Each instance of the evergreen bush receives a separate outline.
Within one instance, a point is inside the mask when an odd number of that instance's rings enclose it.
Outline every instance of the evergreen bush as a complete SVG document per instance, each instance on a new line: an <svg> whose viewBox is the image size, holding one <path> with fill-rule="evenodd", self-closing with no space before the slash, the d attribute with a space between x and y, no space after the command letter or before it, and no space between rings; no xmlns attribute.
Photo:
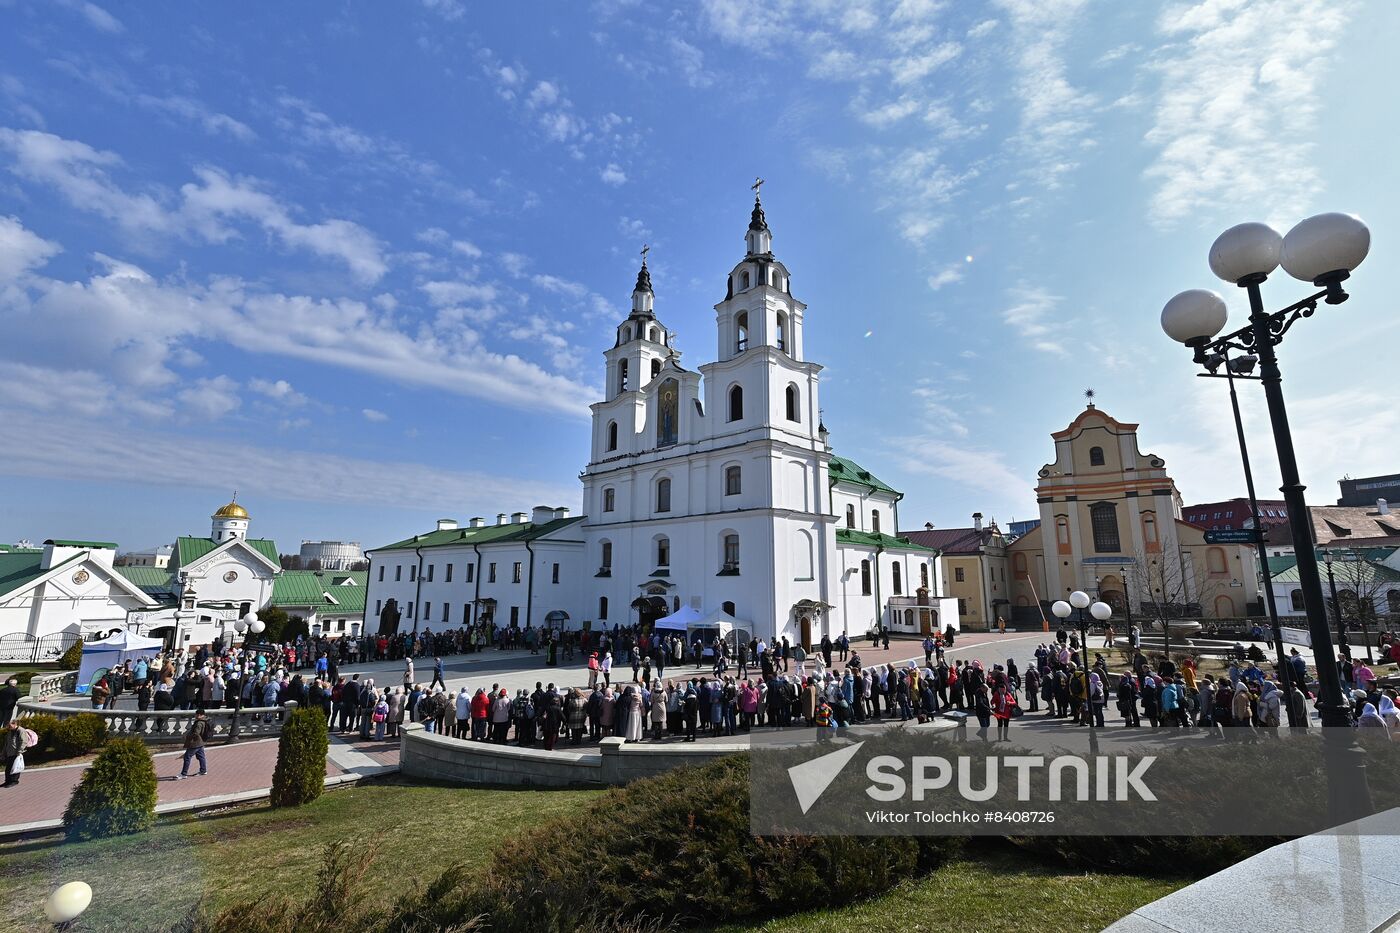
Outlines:
<svg viewBox="0 0 1400 933"><path fill-rule="evenodd" d="M47 760L55 757L52 749L53 735L60 721L56 716L49 714L38 714L23 717L21 724L35 732L38 739L37 744L25 752L26 762L35 763Z"/></svg>
<svg viewBox="0 0 1400 933"><path fill-rule="evenodd" d="M107 737L107 724L105 719L92 713L81 713L58 721L51 731L49 739L54 757L59 758L75 757L87 754L103 744Z"/></svg>
<svg viewBox="0 0 1400 933"><path fill-rule="evenodd" d="M145 831L154 824L157 799L157 780L152 758L144 743L138 738L118 738L108 743L85 773L73 792L62 819L69 841L103 838Z"/></svg>
<svg viewBox="0 0 1400 933"><path fill-rule="evenodd" d="M273 807L298 806L317 799L323 791L329 742L326 718L319 709L302 708L294 711L284 724L279 741L278 756L273 777L271 801Z"/></svg>
<svg viewBox="0 0 1400 933"><path fill-rule="evenodd" d="M83 648L83 642L80 638L60 656L57 662L58 669L63 671L76 670L80 667Z"/></svg>

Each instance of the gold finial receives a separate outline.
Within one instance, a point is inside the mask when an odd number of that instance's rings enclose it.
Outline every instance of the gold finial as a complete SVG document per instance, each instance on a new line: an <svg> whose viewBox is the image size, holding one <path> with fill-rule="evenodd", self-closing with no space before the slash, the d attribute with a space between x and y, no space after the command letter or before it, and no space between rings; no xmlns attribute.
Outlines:
<svg viewBox="0 0 1400 933"><path fill-rule="evenodd" d="M1092 388L1087 388L1084 392L1084 396L1086 399L1088 408L1094 408L1095 406L1094 400L1096 396L1095 390Z"/></svg>
<svg viewBox="0 0 1400 933"><path fill-rule="evenodd" d="M756 200L760 199L761 195L761 187L766 181L760 177L756 176L756 179L751 188L755 193Z"/></svg>

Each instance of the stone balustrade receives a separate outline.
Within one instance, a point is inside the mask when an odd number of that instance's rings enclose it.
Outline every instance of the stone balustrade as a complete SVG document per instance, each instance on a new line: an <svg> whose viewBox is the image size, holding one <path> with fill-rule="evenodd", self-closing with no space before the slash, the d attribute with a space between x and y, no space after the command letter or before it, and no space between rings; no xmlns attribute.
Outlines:
<svg viewBox="0 0 1400 933"><path fill-rule="evenodd" d="M180 743L195 716L196 710L166 710L141 712L127 709L105 710L86 709L76 706L41 704L32 700L22 700L17 708L20 719L35 715L50 715L63 720L80 714L92 714L106 720L109 736L137 736L150 743ZM297 707L296 701L290 701L283 707L246 707L236 713L232 708L210 708L205 711L211 727L211 741L255 738L280 734L284 721ZM236 722L236 735L232 734Z"/></svg>
<svg viewBox="0 0 1400 933"><path fill-rule="evenodd" d="M36 675L30 680L28 696L30 700L43 701L67 694L73 694L76 690L78 675L78 671L72 670L48 674Z"/></svg>

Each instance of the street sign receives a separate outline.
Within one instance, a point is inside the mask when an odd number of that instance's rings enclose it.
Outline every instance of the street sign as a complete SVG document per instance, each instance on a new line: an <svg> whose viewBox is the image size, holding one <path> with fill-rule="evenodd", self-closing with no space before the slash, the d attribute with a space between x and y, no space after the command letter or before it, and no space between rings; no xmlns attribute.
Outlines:
<svg viewBox="0 0 1400 933"><path fill-rule="evenodd" d="M1242 529L1238 530L1221 530L1205 531L1204 536L1205 542L1211 544L1257 544L1259 540L1259 532L1254 529Z"/></svg>

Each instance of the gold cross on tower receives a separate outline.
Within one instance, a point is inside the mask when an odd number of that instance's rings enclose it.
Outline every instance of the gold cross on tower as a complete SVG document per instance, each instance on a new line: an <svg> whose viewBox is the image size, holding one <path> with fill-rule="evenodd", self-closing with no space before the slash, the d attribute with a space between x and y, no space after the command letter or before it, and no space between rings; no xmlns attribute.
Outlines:
<svg viewBox="0 0 1400 933"><path fill-rule="evenodd" d="M644 244L644 245L640 252L644 263L646 262L647 255L650 249L649 244Z"/></svg>
<svg viewBox="0 0 1400 933"><path fill-rule="evenodd" d="M765 182L765 180L756 176L756 179L751 188L755 193L756 199L761 198L761 187Z"/></svg>

